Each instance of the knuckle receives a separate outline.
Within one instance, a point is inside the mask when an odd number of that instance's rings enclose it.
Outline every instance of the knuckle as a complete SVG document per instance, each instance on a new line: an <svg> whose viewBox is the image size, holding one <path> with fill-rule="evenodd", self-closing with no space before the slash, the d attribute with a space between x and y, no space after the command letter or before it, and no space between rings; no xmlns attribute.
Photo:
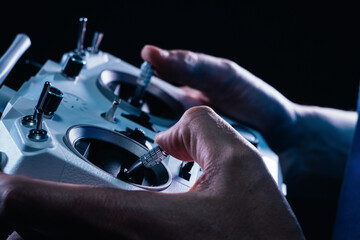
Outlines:
<svg viewBox="0 0 360 240"><path fill-rule="evenodd" d="M232 83L237 81L234 81L238 73L239 69L239 68L238 64L230 60L226 59L222 59L221 62L221 67L227 74L226 82L225 86L231 87L232 86L231 82Z"/></svg>
<svg viewBox="0 0 360 240"><path fill-rule="evenodd" d="M196 73L199 60L199 55L196 53L191 51L185 50L175 50L171 52L171 54L174 59L183 63L183 66L188 73Z"/></svg>
<svg viewBox="0 0 360 240"><path fill-rule="evenodd" d="M192 118L196 116L203 115L208 115L214 113L214 112L211 107L205 106L196 106L187 110L184 115L185 115Z"/></svg>
<svg viewBox="0 0 360 240"><path fill-rule="evenodd" d="M216 114L210 107L206 106L197 106L189 109L185 112L181 121L183 127L183 131L196 132L203 132L207 130L212 129L213 127L216 123L217 116Z"/></svg>
<svg viewBox="0 0 360 240"><path fill-rule="evenodd" d="M238 65L235 62L228 59L226 59L222 58L221 61L221 63L222 67L230 72L235 70L236 69Z"/></svg>
<svg viewBox="0 0 360 240"><path fill-rule="evenodd" d="M185 63L186 63L189 68L189 70L194 69L197 64L198 60L198 56L197 54L193 52L188 51L184 53L183 59Z"/></svg>
<svg viewBox="0 0 360 240"><path fill-rule="evenodd" d="M183 113L182 121L185 125L189 126L195 122L197 123L205 121L211 119L213 119L213 116L215 113L210 107L206 106L195 106L185 111L184 115Z"/></svg>

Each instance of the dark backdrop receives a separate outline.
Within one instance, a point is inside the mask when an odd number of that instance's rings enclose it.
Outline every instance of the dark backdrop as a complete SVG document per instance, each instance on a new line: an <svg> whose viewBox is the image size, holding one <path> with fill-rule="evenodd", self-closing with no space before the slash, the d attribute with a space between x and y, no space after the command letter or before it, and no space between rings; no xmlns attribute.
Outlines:
<svg viewBox="0 0 360 240"><path fill-rule="evenodd" d="M142 1L138 0L110 1L103 0L98 2L90 1L52 1L36 2L32 1L22 2L12 1L2 7L1 20L0 56L7 49L17 33L22 32L28 34L32 41L32 46L20 60L6 80L6 84L16 89L26 80L38 71L35 67L25 64L25 60L29 59L43 64L48 59L59 61L62 54L76 47L78 23L79 17L88 17L86 44L90 44L94 31L104 31L104 37L101 49L137 66L141 65L140 50L146 44L154 44L167 49L179 48L192 50L231 59L272 85L294 102L331 107L349 110L355 109L360 72L359 44L360 40L358 10L355 6L344 1L333 3L329 1L234 1L228 0L188 1ZM322 203L303 202L291 203L309 239L326 239L330 237L335 205L331 205L332 210Z"/></svg>
<svg viewBox="0 0 360 240"><path fill-rule="evenodd" d="M360 77L359 21L356 6L342 1L338 3L309 1L234 1L230 0L186 1L141 1L137 0L109 1L104 0L99 2L87 1L53 1L33 2L9 1L8 6L2 8L1 23L0 55L6 50L17 33L23 32L29 35L32 41L32 45L10 74L5 84L15 88L38 70L25 65L25 58L44 63L48 58L59 62L61 54L76 47L78 21L78 17L88 17L88 24L86 42L90 44L94 31L104 31L104 38L100 48L137 66L141 65L140 50L144 44L154 44L166 48L183 48L232 59L278 89L286 96L295 102L347 109L354 109L356 105L357 88Z"/></svg>

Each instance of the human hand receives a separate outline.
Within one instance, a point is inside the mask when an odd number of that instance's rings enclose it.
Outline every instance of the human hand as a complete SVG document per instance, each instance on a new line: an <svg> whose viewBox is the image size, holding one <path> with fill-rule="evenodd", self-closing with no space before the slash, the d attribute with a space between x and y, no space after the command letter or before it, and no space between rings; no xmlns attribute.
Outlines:
<svg viewBox="0 0 360 240"><path fill-rule="evenodd" d="M203 173L189 192L173 194L143 191L128 191L112 188L68 184L43 181L12 175L0 174L0 221L9 225L16 230L35 232L40 235L53 239L97 238L108 239L237 239L241 238L256 239L303 239L302 233L291 210L265 166L257 150L242 137L227 123L208 107L197 107L187 111L176 125L168 130L157 135L156 142L166 151L173 156L186 161L195 161L203 168Z"/></svg>
<svg viewBox="0 0 360 240"><path fill-rule="evenodd" d="M337 193L322 193L328 186L319 186L313 183L327 183L336 179L336 187L341 183L345 164L351 144L357 118L356 113L324 108L296 104L290 101L272 87L243 68L230 60L184 50L165 50L148 44L142 49L141 56L154 67L156 75L167 81L186 85L185 90L191 98L195 98L199 102L213 107L234 120L239 121L259 131L265 139L271 149L275 151L279 158L283 172L284 180L288 185L289 194L301 191L301 196L318 196L331 195L337 199Z"/></svg>
<svg viewBox="0 0 360 240"><path fill-rule="evenodd" d="M152 64L158 77L170 82L174 82L186 86L184 89L189 97L193 98L202 103L213 107L234 120L239 121L259 131L271 148L279 157L284 182L287 186L287 197L292 203L296 213L305 225L316 226L308 222L326 222L325 227L315 226L317 232L330 236L332 232L333 219L336 213L337 201L344 173L345 165L353 138L357 117L356 112L351 112L312 106L306 106L292 103L276 90L263 81L231 61L199 53L181 50L165 50L152 46L145 46L141 53L142 58Z"/></svg>
<svg viewBox="0 0 360 240"><path fill-rule="evenodd" d="M290 101L269 85L232 61L203 54L182 50L166 50L150 45L146 45L142 50L141 55L144 60L149 62L153 66L155 74L159 77L167 81L179 84L184 85L183 90L187 93L190 98L195 99L202 104L210 106L220 113L243 123L260 131L263 135L271 147L275 150L281 149L287 144L291 134L293 131L292 127L296 121L296 105Z"/></svg>

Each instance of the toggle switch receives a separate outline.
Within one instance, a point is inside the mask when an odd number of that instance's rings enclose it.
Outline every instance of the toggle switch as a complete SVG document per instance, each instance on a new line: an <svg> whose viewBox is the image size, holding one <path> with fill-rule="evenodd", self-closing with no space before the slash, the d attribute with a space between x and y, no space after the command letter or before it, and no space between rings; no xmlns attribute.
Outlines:
<svg viewBox="0 0 360 240"><path fill-rule="evenodd" d="M28 127L32 127L36 126L37 122L37 116L39 112L39 109L43 107L42 106L45 100L45 98L50 87L50 82L46 81L44 84L42 91L40 95L36 107L35 105L35 110L33 114L34 115L28 115L22 118L22 125Z"/></svg>
<svg viewBox="0 0 360 240"><path fill-rule="evenodd" d="M28 136L29 140L40 142L48 140L47 130L42 129L42 124L44 115L49 118L52 118L60 103L63 98L63 94L60 90L56 88L51 86L50 82L46 81L44 85L43 89L40 95L37 105L36 105L34 114L26 116L22 119L22 124L25 126L32 127L36 124L36 128L30 130Z"/></svg>
<svg viewBox="0 0 360 240"><path fill-rule="evenodd" d="M84 17L80 18L79 19L78 38L77 43L77 47L75 51L77 54L82 55L84 54L84 43L85 39L86 27L88 19Z"/></svg>
<svg viewBox="0 0 360 240"><path fill-rule="evenodd" d="M110 108L107 112L101 114L102 117L106 120L113 123L117 123L118 121L118 120L115 116L116 111L121 100L120 97L120 84L118 84L114 92L115 98Z"/></svg>
<svg viewBox="0 0 360 240"><path fill-rule="evenodd" d="M104 35L102 32L95 32L94 35L91 46L89 50L92 54L97 54L99 51L99 47Z"/></svg>

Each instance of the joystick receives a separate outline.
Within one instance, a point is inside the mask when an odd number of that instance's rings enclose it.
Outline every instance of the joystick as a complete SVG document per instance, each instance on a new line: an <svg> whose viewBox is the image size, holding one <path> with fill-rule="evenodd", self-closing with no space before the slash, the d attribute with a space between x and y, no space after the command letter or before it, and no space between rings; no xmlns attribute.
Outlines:
<svg viewBox="0 0 360 240"><path fill-rule="evenodd" d="M136 107L142 108L141 107L145 101L143 101L145 94L146 90L150 82L153 72L152 66L147 62L145 62L141 65L140 70L140 74L136 81L136 87L135 92L133 97L129 99L130 104Z"/></svg>
<svg viewBox="0 0 360 240"><path fill-rule="evenodd" d="M138 171L143 168L151 168L163 161L169 155L158 146L156 146L148 152L143 155L134 163L130 166L128 170L125 171L125 175L129 178Z"/></svg>

